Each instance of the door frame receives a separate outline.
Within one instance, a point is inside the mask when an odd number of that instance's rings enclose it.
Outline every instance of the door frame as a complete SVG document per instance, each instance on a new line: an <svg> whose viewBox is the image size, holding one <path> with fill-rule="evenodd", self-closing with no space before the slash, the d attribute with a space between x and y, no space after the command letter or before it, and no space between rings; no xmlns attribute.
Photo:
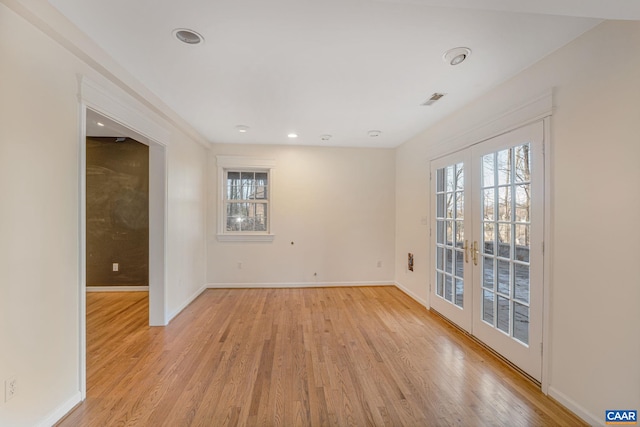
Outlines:
<svg viewBox="0 0 640 427"><path fill-rule="evenodd" d="M551 341L550 312L550 297L553 286L552 266L553 243L552 199L553 189L552 133L553 91L549 89L543 93L524 102L514 105L492 116L488 116L472 125L458 128L457 132L434 143L433 148L433 155L425 159L429 169L432 161L461 150L467 149L474 145L532 123L539 121L543 121L544 131L543 155L544 163L544 214L543 222L544 226L543 279L543 334L542 369L541 390L544 394L548 394L551 382L550 355L552 350ZM432 285L432 249L429 245L427 252L428 256L428 286ZM431 194L427 194L429 217L435 208L431 203ZM428 288L427 308L431 309L431 290ZM429 192L433 191L429 183Z"/></svg>
<svg viewBox="0 0 640 427"><path fill-rule="evenodd" d="M99 84L83 76L78 76L79 90L79 226L79 359L79 387L82 401L86 399L86 347L86 191L86 156L87 112L91 110L121 128L126 134L139 142L149 146L149 326L165 326L168 322L166 298L166 275L167 207L167 146L170 139L170 132L153 120L154 114L137 101L112 84L106 82Z"/></svg>

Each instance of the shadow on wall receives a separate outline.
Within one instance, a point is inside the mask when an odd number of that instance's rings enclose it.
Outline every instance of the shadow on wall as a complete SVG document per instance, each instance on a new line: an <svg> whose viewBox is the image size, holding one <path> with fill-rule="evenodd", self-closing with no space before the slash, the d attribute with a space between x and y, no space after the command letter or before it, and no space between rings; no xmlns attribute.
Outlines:
<svg viewBox="0 0 640 427"><path fill-rule="evenodd" d="M101 137L87 137L86 191L87 261L87 286L148 286L149 226L149 154L147 146L129 138Z"/></svg>

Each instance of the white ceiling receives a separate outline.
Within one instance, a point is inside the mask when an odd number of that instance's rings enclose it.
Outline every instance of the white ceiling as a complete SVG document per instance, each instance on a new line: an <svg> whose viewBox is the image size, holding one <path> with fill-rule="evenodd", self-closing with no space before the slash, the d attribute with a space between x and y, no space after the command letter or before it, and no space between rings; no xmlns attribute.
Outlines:
<svg viewBox="0 0 640 427"><path fill-rule="evenodd" d="M194 0L176 1L138 0L49 0L63 14L210 142L322 145L362 147L395 147L601 22L598 18L640 19L640 0L401 0ZM468 60L454 68L441 59L448 48L466 46L473 50ZM205 43L191 47L176 40L171 32L177 28L191 28L204 36ZM420 106L434 91L447 94L433 106ZM235 129L236 125L249 125L250 131L242 134ZM376 138L367 137L369 129L383 132ZM322 133L334 136L327 143L320 140ZM300 134L294 141L286 137L289 131Z"/></svg>

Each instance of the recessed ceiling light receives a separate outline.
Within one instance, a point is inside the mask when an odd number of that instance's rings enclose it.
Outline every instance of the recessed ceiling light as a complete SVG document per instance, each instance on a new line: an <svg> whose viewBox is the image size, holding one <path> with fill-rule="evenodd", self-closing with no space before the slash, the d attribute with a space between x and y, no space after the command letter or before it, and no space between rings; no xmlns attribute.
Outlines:
<svg viewBox="0 0 640 427"><path fill-rule="evenodd" d="M333 136L328 134L324 134L320 136L320 137L322 141L327 141L331 139L332 137Z"/></svg>
<svg viewBox="0 0 640 427"><path fill-rule="evenodd" d="M294 133L289 133L287 136L290 138L297 138L298 136L298 134Z"/></svg>
<svg viewBox="0 0 640 427"><path fill-rule="evenodd" d="M449 50L443 54L443 58L444 62L448 63L448 64L453 66L458 65L464 61L471 53L471 49L464 47L457 47Z"/></svg>
<svg viewBox="0 0 640 427"><path fill-rule="evenodd" d="M104 124L100 122L96 122L97 125L101 127L102 127L106 126Z"/></svg>
<svg viewBox="0 0 640 427"><path fill-rule="evenodd" d="M174 30L173 29L173 34L177 39L186 44L194 45L204 42L204 38L198 33L192 30L183 28L179 28Z"/></svg>
<svg viewBox="0 0 640 427"><path fill-rule="evenodd" d="M368 136L373 138L376 137L380 136L381 132L382 131L376 130L371 130L368 132Z"/></svg>
<svg viewBox="0 0 640 427"><path fill-rule="evenodd" d="M248 126L242 125L238 125L235 127L237 131L241 133L245 133L248 132L249 128Z"/></svg>

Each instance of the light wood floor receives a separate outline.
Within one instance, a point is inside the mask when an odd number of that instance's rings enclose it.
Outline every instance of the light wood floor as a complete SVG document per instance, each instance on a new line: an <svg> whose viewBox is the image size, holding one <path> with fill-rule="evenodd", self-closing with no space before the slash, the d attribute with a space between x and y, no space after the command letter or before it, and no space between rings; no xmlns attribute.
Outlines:
<svg viewBox="0 0 640 427"><path fill-rule="evenodd" d="M207 290L165 328L148 328L147 293L91 293L87 294L88 398L63 420L59 426L327 426L576 426L585 425L494 356L394 287Z"/></svg>

